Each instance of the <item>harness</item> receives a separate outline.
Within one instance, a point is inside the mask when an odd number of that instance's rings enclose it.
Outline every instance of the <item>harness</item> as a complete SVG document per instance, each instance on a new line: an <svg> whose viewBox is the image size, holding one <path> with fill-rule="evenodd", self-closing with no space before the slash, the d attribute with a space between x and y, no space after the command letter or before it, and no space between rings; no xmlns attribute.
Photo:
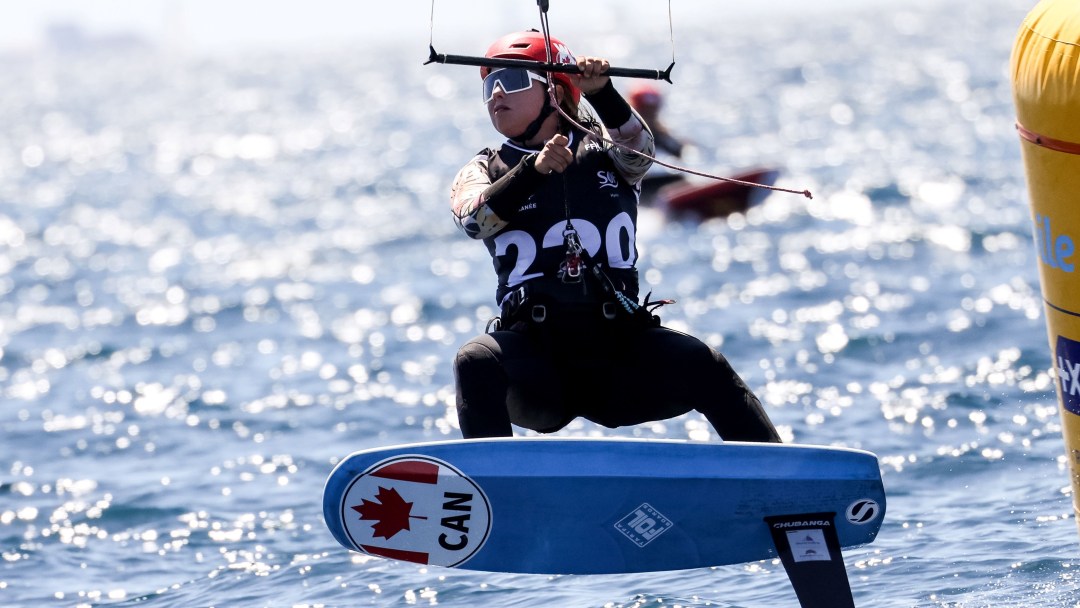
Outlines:
<svg viewBox="0 0 1080 608"><path fill-rule="evenodd" d="M620 276L626 269L611 269L590 254L584 245L572 218L581 217L585 222L591 219L587 213L572 214L568 173L564 172L548 188L545 194L553 204L561 197L562 255L552 252L545 262L548 274L531 278L501 294L499 322L493 326L501 329L528 328L561 338L571 336L586 336L598 331L603 333L659 326L661 320L652 313L656 308L673 302L669 300L650 301L648 294L643 305L637 302L637 276ZM600 164L579 171L574 187L580 187L583 180L591 185L596 170L609 171ZM584 145L583 139L577 145Z"/></svg>
<svg viewBox="0 0 1080 608"><path fill-rule="evenodd" d="M641 329L660 326L660 318L653 313L660 307L675 302L669 299L650 301L651 291L641 304L621 292L600 265L594 262L576 239L576 232L565 238L569 244L567 259L556 278L537 278L518 285L503 300L499 316L490 322L488 329L509 329L522 326L557 330L575 326L581 327L595 323L610 324L612 329Z"/></svg>

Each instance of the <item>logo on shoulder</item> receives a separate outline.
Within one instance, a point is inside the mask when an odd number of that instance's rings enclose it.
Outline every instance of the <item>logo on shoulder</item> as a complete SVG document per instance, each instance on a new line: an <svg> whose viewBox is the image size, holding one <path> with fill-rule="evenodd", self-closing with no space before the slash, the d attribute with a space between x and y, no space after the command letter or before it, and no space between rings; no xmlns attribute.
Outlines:
<svg viewBox="0 0 1080 608"><path fill-rule="evenodd" d="M404 455L382 461L370 467L354 479L344 494L341 503L341 514L347 536L357 550L371 555L410 562L451 567L462 564L476 554L485 543L491 530L491 508L485 493L474 481L446 462L423 455Z"/></svg>

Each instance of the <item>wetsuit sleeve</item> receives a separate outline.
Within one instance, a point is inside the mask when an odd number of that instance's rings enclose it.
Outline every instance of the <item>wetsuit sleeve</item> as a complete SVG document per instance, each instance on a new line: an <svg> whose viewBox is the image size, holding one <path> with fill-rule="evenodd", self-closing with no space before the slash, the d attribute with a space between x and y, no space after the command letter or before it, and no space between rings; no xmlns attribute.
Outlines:
<svg viewBox="0 0 1080 608"><path fill-rule="evenodd" d="M655 143L653 135L644 122L615 89L614 85L610 82L598 92L586 95L590 105L595 109L610 139L624 146L651 156L655 156ZM626 180L633 184L639 183L651 166L653 160L612 145L607 151L617 168Z"/></svg>
<svg viewBox="0 0 1080 608"><path fill-rule="evenodd" d="M546 176L539 174L535 168L535 164L538 154L533 153L525 156L509 171L488 187L482 195L485 204L501 218L508 220L514 218L524 201L536 191L545 180Z"/></svg>
<svg viewBox="0 0 1080 608"><path fill-rule="evenodd" d="M547 179L535 170L536 154L526 155L518 164L496 181L492 182L489 169L490 153L480 153L457 174L451 192L451 207L457 223L468 236L477 239L487 238L502 230L517 212L522 204Z"/></svg>
<svg viewBox="0 0 1080 608"><path fill-rule="evenodd" d="M491 235L505 227L506 223L484 204L483 193L492 184L488 169L489 161L491 156L489 151L484 151L476 156L458 172L451 189L451 210L458 225L470 238L481 239Z"/></svg>

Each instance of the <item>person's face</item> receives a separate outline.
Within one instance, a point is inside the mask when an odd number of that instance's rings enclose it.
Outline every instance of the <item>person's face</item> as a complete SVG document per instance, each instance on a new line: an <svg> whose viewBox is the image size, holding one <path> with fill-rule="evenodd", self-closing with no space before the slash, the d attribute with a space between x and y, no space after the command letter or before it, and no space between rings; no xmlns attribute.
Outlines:
<svg viewBox="0 0 1080 608"><path fill-rule="evenodd" d="M532 86L528 89L514 93L506 94L499 85L494 88L491 100L487 102L487 109L493 126L503 135L507 137L514 137L525 131L529 124L539 116L547 92L546 85L538 81L532 81Z"/></svg>

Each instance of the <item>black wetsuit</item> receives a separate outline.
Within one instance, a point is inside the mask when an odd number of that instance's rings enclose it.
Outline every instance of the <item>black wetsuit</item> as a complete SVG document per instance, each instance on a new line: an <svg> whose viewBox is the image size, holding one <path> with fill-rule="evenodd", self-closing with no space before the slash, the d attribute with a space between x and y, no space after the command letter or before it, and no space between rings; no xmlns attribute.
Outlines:
<svg viewBox="0 0 1080 608"><path fill-rule="evenodd" d="M722 355L694 337L660 326L657 318L638 305L637 250L635 244L638 194L607 145L591 134L571 133L574 161L564 173L542 176L533 167L537 153L508 142L499 151L484 150L458 175L454 196L478 182L487 186L463 214L454 203L460 224L470 236L484 239L499 279L497 298L502 310L502 329L475 337L460 348L455 362L459 424L465 438L512 435L512 423L544 433L557 431L579 416L612 428L675 417L694 409L702 412L724 440L779 442L779 437L760 403ZM568 226L582 243L585 268L579 281L566 274ZM594 104L606 126L630 124L602 100ZM643 174L647 166L630 168Z"/></svg>

